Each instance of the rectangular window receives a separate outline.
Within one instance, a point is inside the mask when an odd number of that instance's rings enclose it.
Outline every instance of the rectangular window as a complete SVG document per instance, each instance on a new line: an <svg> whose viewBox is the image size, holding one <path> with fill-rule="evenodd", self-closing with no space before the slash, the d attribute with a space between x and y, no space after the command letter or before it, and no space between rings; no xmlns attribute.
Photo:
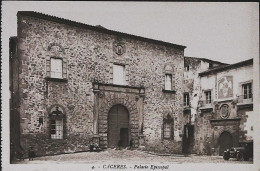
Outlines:
<svg viewBox="0 0 260 171"><path fill-rule="evenodd" d="M242 87L243 91L243 95L244 99L248 99L252 98L252 84L250 83L246 83L248 84L243 84Z"/></svg>
<svg viewBox="0 0 260 171"><path fill-rule="evenodd" d="M164 126L164 138L171 138L171 124L169 123L165 123Z"/></svg>
<svg viewBox="0 0 260 171"><path fill-rule="evenodd" d="M62 139L63 137L63 120L51 120L51 139Z"/></svg>
<svg viewBox="0 0 260 171"><path fill-rule="evenodd" d="M172 90L172 75L170 74L166 74L165 77L165 90Z"/></svg>
<svg viewBox="0 0 260 171"><path fill-rule="evenodd" d="M113 84L124 85L125 85L125 66L121 65L114 64L113 67Z"/></svg>
<svg viewBox="0 0 260 171"><path fill-rule="evenodd" d="M184 106L189 106L189 95L190 94L186 93L184 95Z"/></svg>
<svg viewBox="0 0 260 171"><path fill-rule="evenodd" d="M185 66L185 71L189 71L189 66L187 66L189 65Z"/></svg>
<svg viewBox="0 0 260 171"><path fill-rule="evenodd" d="M211 91L206 91L205 94L206 100L206 104L211 104Z"/></svg>
<svg viewBox="0 0 260 171"><path fill-rule="evenodd" d="M51 74L51 77L54 78L62 78L62 59L56 58L51 58L51 72L50 70Z"/></svg>
<svg viewBox="0 0 260 171"><path fill-rule="evenodd" d="M43 124L43 118L39 118L39 124Z"/></svg>

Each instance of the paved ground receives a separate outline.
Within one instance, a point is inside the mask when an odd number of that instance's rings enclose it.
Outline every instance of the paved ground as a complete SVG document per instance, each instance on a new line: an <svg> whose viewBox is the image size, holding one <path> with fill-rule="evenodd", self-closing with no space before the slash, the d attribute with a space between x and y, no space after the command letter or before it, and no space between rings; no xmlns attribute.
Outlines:
<svg viewBox="0 0 260 171"><path fill-rule="evenodd" d="M24 164L70 164L74 163L81 164L102 164L106 163L115 164L119 163L122 164L150 164L157 163L170 164L193 163L222 163L233 164L237 163L242 164L252 164L254 161L237 161L234 159L230 159L229 161L225 161L221 156L202 156L192 155L188 156L178 155L166 155L168 156L157 155L141 151L133 150L124 150L126 149L120 150L109 149L101 152L85 152L69 154L65 154L53 156L37 157L32 161L26 159L23 161L18 161L15 163Z"/></svg>

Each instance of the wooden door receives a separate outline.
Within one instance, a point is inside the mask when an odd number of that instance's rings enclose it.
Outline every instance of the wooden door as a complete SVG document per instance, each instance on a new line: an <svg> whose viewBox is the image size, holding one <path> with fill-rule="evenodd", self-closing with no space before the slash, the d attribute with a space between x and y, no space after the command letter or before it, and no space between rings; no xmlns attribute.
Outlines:
<svg viewBox="0 0 260 171"><path fill-rule="evenodd" d="M127 108L122 105L114 105L110 110L108 114L108 147L112 147L110 148L116 147L120 144L126 146L128 146L129 134L128 135L129 121L129 114ZM121 143L118 142L121 140Z"/></svg>
<svg viewBox="0 0 260 171"><path fill-rule="evenodd" d="M122 142L122 147L124 147L124 148L129 146L129 139L128 132L128 128L121 128L120 131L120 139Z"/></svg>
<svg viewBox="0 0 260 171"><path fill-rule="evenodd" d="M219 144L220 146L219 151L219 155L223 155L224 151L227 149L231 148L233 145L233 140L232 135L228 132L224 131L226 132L221 133L220 137L219 138Z"/></svg>

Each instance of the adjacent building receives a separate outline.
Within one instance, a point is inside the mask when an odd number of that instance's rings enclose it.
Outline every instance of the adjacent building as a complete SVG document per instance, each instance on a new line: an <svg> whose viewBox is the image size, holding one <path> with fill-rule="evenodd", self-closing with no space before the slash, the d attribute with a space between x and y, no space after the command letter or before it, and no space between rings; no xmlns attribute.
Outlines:
<svg viewBox="0 0 260 171"><path fill-rule="evenodd" d="M238 142L253 141L253 127L254 123L253 102L253 59L212 69L199 73L200 79L200 86L198 115L195 119L195 148L197 153L222 155L227 148L238 145Z"/></svg>
<svg viewBox="0 0 260 171"><path fill-rule="evenodd" d="M193 57L184 57L184 81L183 85L184 89L183 96L183 111L185 119L184 131L183 140L183 153L196 153L194 146L195 140L195 136L194 132L197 131L194 129L195 123L195 118L197 117L199 100L200 100L200 89L201 85L199 73L204 71L222 66L225 66L229 64L227 64L203 58Z"/></svg>

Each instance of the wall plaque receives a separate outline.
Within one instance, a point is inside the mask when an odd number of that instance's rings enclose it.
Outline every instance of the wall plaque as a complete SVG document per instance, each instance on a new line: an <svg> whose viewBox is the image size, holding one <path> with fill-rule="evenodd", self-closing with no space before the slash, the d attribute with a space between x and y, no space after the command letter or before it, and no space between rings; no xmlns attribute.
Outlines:
<svg viewBox="0 0 260 171"><path fill-rule="evenodd" d="M118 55L123 55L121 54L125 53L125 46L123 42L114 42L113 44L113 48L114 52Z"/></svg>

